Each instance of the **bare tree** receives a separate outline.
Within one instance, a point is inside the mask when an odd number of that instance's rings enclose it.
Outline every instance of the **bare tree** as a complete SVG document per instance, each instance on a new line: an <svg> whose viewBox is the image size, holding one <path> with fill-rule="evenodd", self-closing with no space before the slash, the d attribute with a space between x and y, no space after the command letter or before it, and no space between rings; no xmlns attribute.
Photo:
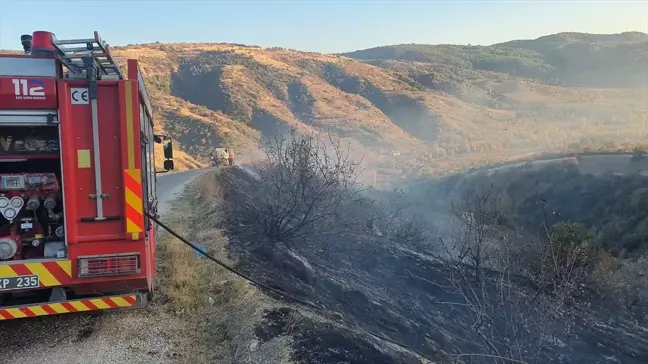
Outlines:
<svg viewBox="0 0 648 364"><path fill-rule="evenodd" d="M356 183L359 173L360 161L351 158L348 150L342 148L339 140L334 140L329 133L325 141L312 132L300 134L292 128L288 136L274 135L264 147L265 158L257 170L259 181L257 188L258 203L254 206L257 217L268 237L275 240L291 238L303 238L309 234L333 228L342 224L339 213L340 207L347 202L360 198L360 191Z"/></svg>
<svg viewBox="0 0 648 364"><path fill-rule="evenodd" d="M427 251L430 239L427 226L419 215L414 214L412 215L400 216L396 217L387 224L390 242L393 244L398 244L404 247L420 251Z"/></svg>
<svg viewBox="0 0 648 364"><path fill-rule="evenodd" d="M374 198L368 198L366 203L361 210L366 219L366 228L374 235L387 237L386 241L392 245L398 245L421 251L429 250L430 232L432 227L428 225L422 215L412 206L412 202L401 189L395 189L392 191L381 191L379 195Z"/></svg>
<svg viewBox="0 0 648 364"><path fill-rule="evenodd" d="M453 207L460 227L459 236L452 242L440 241L440 246L445 255L439 258L443 262L441 270L447 281L435 284L453 298L438 302L460 307L470 320L471 329L478 339L475 352L456 354L457 362L488 362L500 364L511 363L540 363L544 351L556 343L555 336L567 328L564 324L565 303L572 291L566 281L561 285L554 285L551 296L538 291L532 277L525 276L527 258L522 255L523 251L516 247L517 236L506 230L500 223L502 216L498 211L490 190L480 192L471 191L464 193L459 203ZM568 280L571 276L563 275L564 280Z"/></svg>
<svg viewBox="0 0 648 364"><path fill-rule="evenodd" d="M546 241L531 247L527 250L528 256L525 272L537 285L539 293L553 294L555 292L571 297L578 294L587 276L587 267L591 252L585 229L579 224L571 222L561 222L551 226L546 222Z"/></svg>

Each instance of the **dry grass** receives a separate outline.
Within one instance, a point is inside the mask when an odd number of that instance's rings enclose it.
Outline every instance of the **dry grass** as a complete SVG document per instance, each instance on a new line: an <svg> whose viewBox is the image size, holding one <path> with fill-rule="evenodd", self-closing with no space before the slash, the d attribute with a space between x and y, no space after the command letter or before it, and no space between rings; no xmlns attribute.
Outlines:
<svg viewBox="0 0 648 364"><path fill-rule="evenodd" d="M354 140L357 151L380 168L396 168L402 176L425 170L437 174L537 153L605 145L635 145L648 136L648 113L645 106L646 89L605 89L557 87L493 72L484 72L477 76L466 75L460 82L466 89L462 97L416 86L408 77L407 68L425 69L430 65L414 62L397 62L403 67L381 68L344 57L285 49L214 43L149 44L120 47L115 51L120 59L139 58L146 78L158 88L152 95L160 128L182 141L178 147L201 164L208 150L223 142L239 151L239 158L255 149L262 129L275 123L291 125L301 130L330 130L335 136ZM177 84L173 96L171 90L172 75L214 78L200 87L201 96L196 96L191 83ZM187 88L187 100L177 97L180 87ZM188 168L195 163L187 156L179 164ZM390 155L398 151L402 157L397 160ZM209 56L203 52L221 52ZM302 104L295 106L300 96Z"/></svg>
<svg viewBox="0 0 648 364"><path fill-rule="evenodd" d="M198 258L193 250L175 238L167 235L159 243L159 264L158 287L164 287L159 299L195 330L185 333L194 336L195 345L183 362L194 363L198 362L223 363L290 363L290 343L285 337L261 344L255 339L254 328L265 310L273 307L273 302L248 282L205 258ZM216 172L207 172L189 186L183 197L177 201L172 211L165 218L166 223L194 243L204 244L210 254L229 265L235 265L236 261L227 254L228 239L219 227L222 219L222 196L216 177Z"/></svg>

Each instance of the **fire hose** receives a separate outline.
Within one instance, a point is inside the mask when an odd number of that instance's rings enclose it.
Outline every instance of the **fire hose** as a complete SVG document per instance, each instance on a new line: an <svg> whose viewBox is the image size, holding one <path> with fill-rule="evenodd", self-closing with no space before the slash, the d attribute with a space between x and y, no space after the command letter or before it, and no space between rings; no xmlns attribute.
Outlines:
<svg viewBox="0 0 648 364"><path fill-rule="evenodd" d="M295 302L324 313L328 316L337 316L330 311L313 303L297 297L258 281L228 265L202 249L197 245L191 242L160 221L157 217L148 212L144 212L148 217L173 236L199 253L211 261L219 265L234 274L246 280L262 289L269 291L291 301ZM350 324L370 335L400 347L414 353L431 362L435 362L434 361L416 349L374 332L360 327L354 323L346 321Z"/></svg>

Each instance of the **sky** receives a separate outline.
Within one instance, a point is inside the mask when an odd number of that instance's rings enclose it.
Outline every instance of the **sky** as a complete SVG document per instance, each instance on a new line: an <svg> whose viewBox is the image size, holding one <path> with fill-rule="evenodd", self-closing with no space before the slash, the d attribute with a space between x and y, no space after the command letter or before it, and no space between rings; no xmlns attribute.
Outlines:
<svg viewBox="0 0 648 364"><path fill-rule="evenodd" d="M60 39L89 38L95 30L111 45L121 45L155 42L226 42L270 47L274 46L309 51L334 53L350 51L383 45L409 43L486 45L516 39L531 39L550 34L569 31L595 33L618 33L626 31L640 31L648 34L648 0L622 1L551 1L547 0L519 1L365 0L285 0L281 1L219 0L70 0L66 1L46 0L0 0L0 49L21 49L20 34L30 34L35 30L50 30Z"/></svg>

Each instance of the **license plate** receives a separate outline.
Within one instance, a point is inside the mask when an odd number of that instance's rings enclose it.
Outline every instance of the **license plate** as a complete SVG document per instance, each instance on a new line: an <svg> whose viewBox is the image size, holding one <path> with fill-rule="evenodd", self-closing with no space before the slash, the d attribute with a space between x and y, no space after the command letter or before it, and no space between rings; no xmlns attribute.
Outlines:
<svg viewBox="0 0 648 364"><path fill-rule="evenodd" d="M28 276L6 277L0 277L0 291L9 290L23 289L38 288L40 284L38 275L30 275Z"/></svg>
<svg viewBox="0 0 648 364"><path fill-rule="evenodd" d="M20 176L2 176L2 188L5 189L24 189L25 185L23 176L22 175Z"/></svg>

